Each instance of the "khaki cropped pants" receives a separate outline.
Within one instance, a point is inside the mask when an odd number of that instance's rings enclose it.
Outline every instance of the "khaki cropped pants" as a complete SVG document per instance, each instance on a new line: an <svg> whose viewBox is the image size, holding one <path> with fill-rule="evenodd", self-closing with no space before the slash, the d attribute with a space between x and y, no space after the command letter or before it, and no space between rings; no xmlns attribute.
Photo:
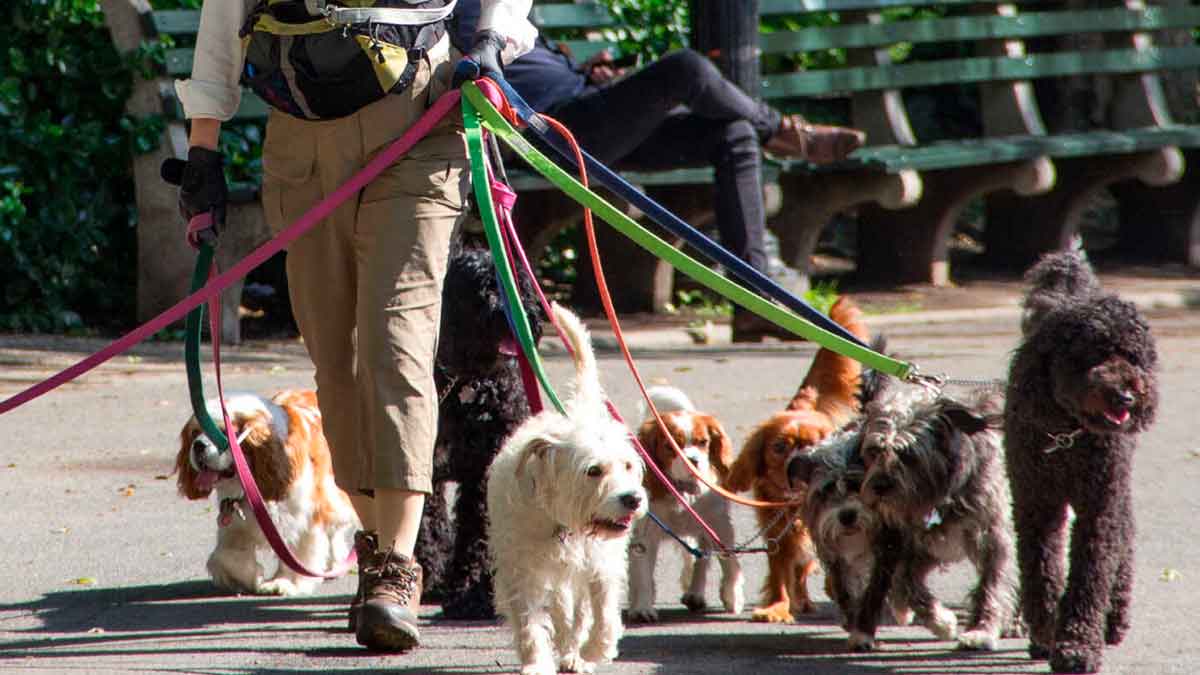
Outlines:
<svg viewBox="0 0 1200 675"><path fill-rule="evenodd" d="M433 374L441 305L441 294L451 238L463 215L469 175L460 117L453 110L430 135L348 202L290 246L286 259L292 309L314 367L318 398L338 484L352 494L381 487L426 492L431 490L432 457L437 428L438 400ZM422 63L413 86L341 119L315 122L300 120L276 111L269 117L263 154L263 206L268 223L275 232L290 224L362 168L373 155L402 134L449 85L452 65L448 58L437 64Z"/></svg>

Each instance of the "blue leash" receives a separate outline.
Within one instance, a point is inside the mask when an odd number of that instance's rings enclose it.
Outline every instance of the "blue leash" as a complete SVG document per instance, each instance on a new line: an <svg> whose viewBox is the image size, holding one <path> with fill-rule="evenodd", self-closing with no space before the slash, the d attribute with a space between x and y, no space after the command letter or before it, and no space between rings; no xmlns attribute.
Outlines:
<svg viewBox="0 0 1200 675"><path fill-rule="evenodd" d="M672 530L656 516L651 511L647 510L647 516L653 520L661 529L674 539L693 556L699 560L711 554L707 551L703 551L689 544Z"/></svg>
<svg viewBox="0 0 1200 675"><path fill-rule="evenodd" d="M636 207L658 225L682 239L711 261L720 264L742 282L763 296L774 299L806 320L859 346L870 348L862 340L754 268L653 200L603 164L581 149L588 176ZM552 132L550 128L504 79L496 79L509 104L535 135L551 147L570 168L577 169L574 155L565 141Z"/></svg>

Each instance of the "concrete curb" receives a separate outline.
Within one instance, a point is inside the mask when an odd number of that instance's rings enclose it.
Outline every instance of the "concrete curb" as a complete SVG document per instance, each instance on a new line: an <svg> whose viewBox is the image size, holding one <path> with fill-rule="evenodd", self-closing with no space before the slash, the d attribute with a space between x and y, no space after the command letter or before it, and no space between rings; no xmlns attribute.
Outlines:
<svg viewBox="0 0 1200 675"><path fill-rule="evenodd" d="M624 329L626 341L632 351L676 351L738 349L812 350L812 342L773 342L738 344L731 343L729 323L713 323L707 327L711 341L701 344L690 336L688 328L677 324ZM867 315L865 321L871 329L922 325L1011 319L1015 326L1021 313L1020 298L1015 295L1000 305L963 309L888 313ZM1133 303L1144 311L1168 309L1178 309L1195 306L1195 291L1181 290L1151 291L1136 293L1121 293L1121 297ZM593 343L598 352L619 352L619 346L609 330L606 322L596 323L589 322L592 326ZM541 341L539 349L548 354L565 354L561 342L549 335Z"/></svg>

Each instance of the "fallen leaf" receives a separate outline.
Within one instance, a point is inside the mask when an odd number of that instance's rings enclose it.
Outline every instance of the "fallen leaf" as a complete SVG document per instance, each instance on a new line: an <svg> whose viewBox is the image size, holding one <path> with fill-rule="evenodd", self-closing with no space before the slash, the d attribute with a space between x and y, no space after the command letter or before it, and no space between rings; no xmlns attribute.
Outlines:
<svg viewBox="0 0 1200 675"><path fill-rule="evenodd" d="M689 366L679 366L674 369L674 372L688 372L694 369Z"/></svg>
<svg viewBox="0 0 1200 675"><path fill-rule="evenodd" d="M65 527L62 527L50 530L51 533L56 534L65 534L69 532L69 528Z"/></svg>
<svg viewBox="0 0 1200 675"><path fill-rule="evenodd" d="M1200 449L1193 449L1188 452L1190 458L1196 459L1200 457Z"/></svg>
<svg viewBox="0 0 1200 675"><path fill-rule="evenodd" d="M1160 580L1166 582L1174 582L1182 577L1181 573L1177 570L1173 568L1164 568L1160 576Z"/></svg>
<svg viewBox="0 0 1200 675"><path fill-rule="evenodd" d="M142 357L134 355L130 355L126 357L127 362L135 364L140 363L143 361Z"/></svg>
<svg viewBox="0 0 1200 675"><path fill-rule="evenodd" d="M98 582L96 578L92 577L81 577L74 579L70 582L77 585L85 586L89 586L96 585Z"/></svg>
<svg viewBox="0 0 1200 675"><path fill-rule="evenodd" d="M280 365L276 365L271 367L268 371L269 374L278 374L286 372L286 368Z"/></svg>
<svg viewBox="0 0 1200 675"><path fill-rule="evenodd" d="M163 474L159 474L154 477L155 480L169 480L170 476L168 475Z"/></svg>
<svg viewBox="0 0 1200 675"><path fill-rule="evenodd" d="M653 377L649 379L649 383L657 385L666 385L670 382L667 378L663 377Z"/></svg>
<svg viewBox="0 0 1200 675"><path fill-rule="evenodd" d="M120 495L127 497L133 496L135 493L135 486L131 485L125 487L120 490Z"/></svg>
<svg viewBox="0 0 1200 675"><path fill-rule="evenodd" d="M15 463L11 463L7 465L7 468L16 468L17 465Z"/></svg>

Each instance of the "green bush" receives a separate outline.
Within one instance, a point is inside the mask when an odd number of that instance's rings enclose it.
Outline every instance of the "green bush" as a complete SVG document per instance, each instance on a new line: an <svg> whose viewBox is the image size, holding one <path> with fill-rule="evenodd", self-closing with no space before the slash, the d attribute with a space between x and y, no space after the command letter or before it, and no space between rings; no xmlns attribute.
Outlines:
<svg viewBox="0 0 1200 675"><path fill-rule="evenodd" d="M133 59L123 59L114 49L97 2L81 0L17 0L3 5L4 27L0 41L0 286L0 329L44 331L125 325L132 319L136 261L134 188L130 170L132 153L153 148L161 131L161 120L137 121L123 114L135 70Z"/></svg>

